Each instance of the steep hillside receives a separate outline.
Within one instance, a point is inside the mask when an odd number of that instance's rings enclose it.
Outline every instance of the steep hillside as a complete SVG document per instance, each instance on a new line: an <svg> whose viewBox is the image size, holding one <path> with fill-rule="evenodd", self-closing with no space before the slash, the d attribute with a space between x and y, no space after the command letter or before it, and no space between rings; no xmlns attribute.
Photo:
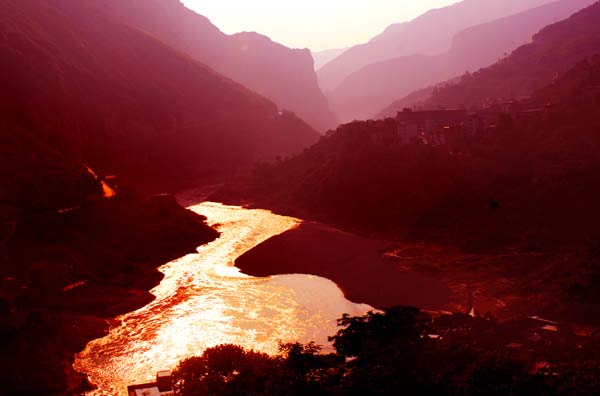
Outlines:
<svg viewBox="0 0 600 396"><path fill-rule="evenodd" d="M372 64L363 68L347 77L329 96L334 109L342 121L370 118L393 101L413 91L448 79L492 64L521 45L529 42L534 34L546 26L569 17L574 13L595 2L595 0L561 0L481 25L475 26L458 33L454 38L452 48L448 52L439 55L403 57Z"/></svg>
<svg viewBox="0 0 600 396"><path fill-rule="evenodd" d="M0 11L0 86L0 116L23 123L66 150L85 160L94 168L106 174L115 174L139 185L164 188L165 183L179 184L192 179L234 171L255 161L297 152L317 139L317 133L293 115L279 112L274 104L138 30L122 25L79 2L59 0L43 4L34 0L5 0Z"/></svg>
<svg viewBox="0 0 600 396"><path fill-rule="evenodd" d="M427 140L402 143L395 119L351 123L340 127L302 154L276 166L261 168L255 174L245 195L268 207L292 208L300 213L364 232L382 234L396 238L412 238L439 239L458 246L475 247L519 243L548 247L555 243L577 243L599 232L595 225L600 213L592 202L600 197L596 182L600 165L596 154L600 144L596 131L600 122L598 110L600 104L597 87L600 74L600 58L595 58L592 64L583 63L553 85L537 93L533 101L521 104L520 108L535 109L530 112L516 109L506 113L490 108L482 112L481 117L498 114L487 123L486 130L473 135L469 132L446 132L446 137L440 144ZM556 103L544 111L546 103Z"/></svg>
<svg viewBox="0 0 600 396"><path fill-rule="evenodd" d="M312 57L308 49L291 49L272 41L267 37L254 33L240 33L229 36L223 33L206 18L188 9L178 0L84 0L89 4L127 24L148 33L172 47L188 54L193 58L275 102L280 108L294 112L317 130L324 131L337 125L325 98L319 88L314 70Z"/></svg>
<svg viewBox="0 0 600 396"><path fill-rule="evenodd" d="M102 193L101 185L85 168L83 164L67 157L46 143L42 142L37 136L16 125L0 120L0 223L2 228L0 232L0 244L13 228L8 225L17 218L24 215L29 215L56 211L77 206L88 197L100 197Z"/></svg>
<svg viewBox="0 0 600 396"><path fill-rule="evenodd" d="M84 383L84 377L75 373L72 367L74 353L83 349L87 342L104 334L108 327L107 318L142 306L153 298L148 291L161 280L157 266L193 251L200 245L216 238L217 233L204 223L204 218L180 207L172 197L164 195L148 197L133 194L123 186L116 193L78 159L66 154L26 126L0 119L0 347L0 395L64 394L67 389ZM74 395L84 389L71 390Z"/></svg>
<svg viewBox="0 0 600 396"><path fill-rule="evenodd" d="M507 16L553 1L554 0L464 0L453 5L439 9L431 10L409 22L396 24L389 27L381 34L367 43L355 46L319 70L318 75L320 86L326 93L333 90L349 75L370 64L402 56L419 55L431 55L446 52L450 47L451 41L455 34L466 28Z"/></svg>
<svg viewBox="0 0 600 396"><path fill-rule="evenodd" d="M533 37L533 42L517 49L511 55L491 66L472 74L463 76L459 83L440 87L434 91L433 96L423 103L423 107L435 107L478 106L495 101L508 100L530 95L536 90L550 83L559 75L564 73L577 63L600 52L600 3L596 3L565 20L546 27Z"/></svg>

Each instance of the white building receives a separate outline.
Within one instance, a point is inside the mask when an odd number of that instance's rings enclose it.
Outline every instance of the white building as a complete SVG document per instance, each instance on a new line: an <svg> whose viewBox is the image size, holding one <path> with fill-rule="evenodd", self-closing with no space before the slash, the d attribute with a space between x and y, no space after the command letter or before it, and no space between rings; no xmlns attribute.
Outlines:
<svg viewBox="0 0 600 396"><path fill-rule="evenodd" d="M128 386L128 396L174 396L173 387L171 373L168 371L161 371L157 373L156 382L143 384L135 385Z"/></svg>

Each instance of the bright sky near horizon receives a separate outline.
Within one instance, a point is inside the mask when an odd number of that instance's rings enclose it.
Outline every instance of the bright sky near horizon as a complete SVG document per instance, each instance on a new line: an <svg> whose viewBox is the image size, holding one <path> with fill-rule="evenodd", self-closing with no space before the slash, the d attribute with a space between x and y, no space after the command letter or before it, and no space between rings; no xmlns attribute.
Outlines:
<svg viewBox="0 0 600 396"><path fill-rule="evenodd" d="M365 42L382 31L391 24L410 20L430 9L446 6L457 2L459 0L182 0L186 6L207 17L222 31L229 34L245 31L254 31L268 36L274 40L290 47L299 48L307 47L314 51L346 47Z"/></svg>

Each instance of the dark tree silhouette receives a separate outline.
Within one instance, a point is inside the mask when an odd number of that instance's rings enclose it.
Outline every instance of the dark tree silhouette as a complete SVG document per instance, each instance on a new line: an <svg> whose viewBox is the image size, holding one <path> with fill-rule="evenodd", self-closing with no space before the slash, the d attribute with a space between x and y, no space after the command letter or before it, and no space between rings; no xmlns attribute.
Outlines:
<svg viewBox="0 0 600 396"><path fill-rule="evenodd" d="M290 396L313 395L317 396L368 395L391 396L400 395L431 396L590 396L598 394L600 387L600 365L597 358L599 346L592 342L579 350L575 357L562 356L563 361L540 371L533 370L527 360L506 353L504 341L514 330L514 324L502 324L484 319L455 314L435 318L414 308L398 307L360 317L345 316L339 320L340 330L332 338L337 354L320 354L321 348L313 343L306 344L292 343L280 345L280 354L275 356L249 351L237 346L224 345L209 349L201 356L183 361L174 373L177 395L188 396L221 395ZM444 337L429 337L444 328Z"/></svg>

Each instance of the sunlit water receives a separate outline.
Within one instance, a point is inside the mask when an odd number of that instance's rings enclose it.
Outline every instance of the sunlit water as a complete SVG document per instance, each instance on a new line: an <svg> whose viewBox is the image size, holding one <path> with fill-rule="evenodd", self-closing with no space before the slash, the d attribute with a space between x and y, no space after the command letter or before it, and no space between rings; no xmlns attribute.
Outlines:
<svg viewBox="0 0 600 396"><path fill-rule="evenodd" d="M300 220L281 216L262 210L251 210L212 203L204 203L189 208L206 217L222 233L219 239L198 249L198 254L192 254L167 264L159 269L166 275L159 286L152 290L157 299L142 309L119 317L108 336L91 342L76 358L75 369L89 374L90 378L99 388L90 395L99 396L126 395L126 385L152 380L157 371L174 368L178 362L187 357L200 355L207 348L226 343L232 343L268 353L277 353L278 341L314 341L330 349L326 337L336 332L336 320L344 313L357 315L366 313L371 307L350 303L333 282L319 277L304 275L289 275L266 278L256 278L241 274L233 264L235 259L258 244L297 225Z"/></svg>

